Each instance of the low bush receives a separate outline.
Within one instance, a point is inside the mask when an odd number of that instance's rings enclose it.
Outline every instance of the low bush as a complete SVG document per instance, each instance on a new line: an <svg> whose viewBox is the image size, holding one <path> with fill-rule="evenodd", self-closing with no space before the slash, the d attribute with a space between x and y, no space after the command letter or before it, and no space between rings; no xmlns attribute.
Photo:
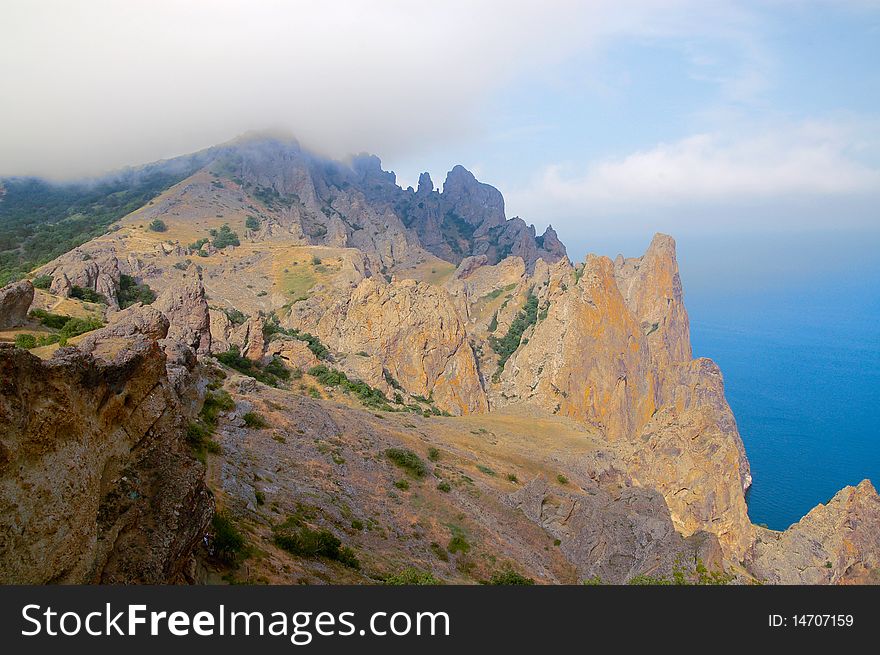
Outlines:
<svg viewBox="0 0 880 655"><path fill-rule="evenodd" d="M37 339L33 334L21 333L15 336L14 344L17 348L26 349L31 349L37 347Z"/></svg>
<svg viewBox="0 0 880 655"><path fill-rule="evenodd" d="M423 571L414 567L409 567L397 573L387 576L384 580L384 584L396 586L418 586L439 585L443 583L436 578L429 572Z"/></svg>
<svg viewBox="0 0 880 655"><path fill-rule="evenodd" d="M212 539L211 543L213 555L228 565L235 565L247 551L245 538L232 522L228 515L219 511L212 519Z"/></svg>
<svg viewBox="0 0 880 655"><path fill-rule="evenodd" d="M354 553L350 548L342 546L342 541L326 529L315 530L303 525L298 527L293 526L297 521L288 521L275 529L274 542L277 546L293 554L304 557L322 557L339 562L354 569L360 569L360 564Z"/></svg>
<svg viewBox="0 0 880 655"><path fill-rule="evenodd" d="M73 285L70 292L70 297L88 302L104 304L107 304L107 300L105 296L93 290L79 286Z"/></svg>
<svg viewBox="0 0 880 655"><path fill-rule="evenodd" d="M45 290L50 288L52 281L52 277L48 275L42 275L35 277L32 281L33 286L36 288Z"/></svg>
<svg viewBox="0 0 880 655"><path fill-rule="evenodd" d="M491 577L487 584L492 585L535 585L534 579L523 576L511 568L506 568L501 571L496 571Z"/></svg>
<svg viewBox="0 0 880 655"><path fill-rule="evenodd" d="M262 416L255 412L251 411L244 414L243 419L247 427L253 429L263 429L269 426L268 424Z"/></svg>
<svg viewBox="0 0 880 655"><path fill-rule="evenodd" d="M393 411L386 396L379 390L372 387L360 380L350 380L344 372L322 365L318 365L309 369L307 373L326 386L339 387L356 396L365 406L386 411Z"/></svg>
<svg viewBox="0 0 880 655"><path fill-rule="evenodd" d="M385 454L394 464L403 469L412 476L416 478L423 478L427 473L427 467L418 455L410 450L402 448L390 448L385 451Z"/></svg>

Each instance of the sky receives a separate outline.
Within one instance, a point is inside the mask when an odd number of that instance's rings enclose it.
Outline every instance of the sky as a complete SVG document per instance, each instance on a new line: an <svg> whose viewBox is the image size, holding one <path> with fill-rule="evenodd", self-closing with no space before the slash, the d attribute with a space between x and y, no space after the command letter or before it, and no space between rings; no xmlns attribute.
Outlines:
<svg viewBox="0 0 880 655"><path fill-rule="evenodd" d="M333 1L87 1L5 0L0 31L0 175L36 174L60 179L81 177L198 150L251 130L284 129L309 147L336 158L363 151L377 153L403 186L415 185L420 172L428 170L438 187L453 164L461 163L505 194L509 216L519 215L540 229L552 223L577 259L585 250L638 253L658 230L685 241L723 244L728 235L763 234L779 242L792 230L821 242L829 232L853 234L856 247L880 246L880 2L867 0L734 2L726 0L481 2Z"/></svg>

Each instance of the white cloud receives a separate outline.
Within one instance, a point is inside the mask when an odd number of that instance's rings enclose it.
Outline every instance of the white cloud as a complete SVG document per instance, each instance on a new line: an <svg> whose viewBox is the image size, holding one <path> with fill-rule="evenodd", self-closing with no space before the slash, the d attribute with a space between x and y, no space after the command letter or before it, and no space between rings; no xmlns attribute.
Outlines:
<svg viewBox="0 0 880 655"><path fill-rule="evenodd" d="M828 122L803 122L753 134L699 134L620 157L595 162L580 174L563 165L551 165L539 172L530 186L521 192L511 194L510 204L525 213L543 215L623 214L645 210L681 206L735 205L784 199L866 194L880 195L880 167L876 166L877 143L864 140L864 134L880 134L876 125L870 126ZM868 163L873 153L875 164Z"/></svg>
<svg viewBox="0 0 880 655"><path fill-rule="evenodd" d="M34 172L62 175L81 174L191 151L253 129L285 127L309 144L336 156L366 149L391 157L461 140L486 131L479 113L490 94L519 76L547 72L559 61L619 36L668 36L715 30L717 25L735 25L741 38L744 12L725 2L634 0L548 0L541 2L451 0L443 3L417 3L406 0L339 0L324 2L201 0L95 0L73 3L66 0L12 0L4 3L0 32L0 175Z"/></svg>

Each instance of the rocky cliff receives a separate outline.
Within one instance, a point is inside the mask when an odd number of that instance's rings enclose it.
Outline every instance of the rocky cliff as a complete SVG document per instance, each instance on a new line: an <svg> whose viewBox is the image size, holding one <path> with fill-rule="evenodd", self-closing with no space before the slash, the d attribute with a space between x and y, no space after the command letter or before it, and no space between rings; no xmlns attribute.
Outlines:
<svg viewBox="0 0 880 655"><path fill-rule="evenodd" d="M168 333L168 321L160 312L138 308L126 311L114 324L91 334L81 347L62 348L46 362L25 351L7 346L0 348L0 423L4 426L0 447L0 579L4 583L162 583L182 580L193 548L203 537L214 506L203 480L204 470L189 451L184 438L185 419L180 400L168 381L165 356L157 340Z"/></svg>

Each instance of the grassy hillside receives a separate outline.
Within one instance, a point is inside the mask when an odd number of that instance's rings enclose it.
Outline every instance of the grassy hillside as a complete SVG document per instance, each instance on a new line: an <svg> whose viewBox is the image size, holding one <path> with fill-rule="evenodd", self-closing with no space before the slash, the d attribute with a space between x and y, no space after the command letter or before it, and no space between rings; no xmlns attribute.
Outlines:
<svg viewBox="0 0 880 655"><path fill-rule="evenodd" d="M176 160L152 165L98 181L58 184L35 178L9 178L0 180L0 286L22 277L29 271L105 232L112 223L145 204L168 188L191 174L204 163L195 157L184 161Z"/></svg>

